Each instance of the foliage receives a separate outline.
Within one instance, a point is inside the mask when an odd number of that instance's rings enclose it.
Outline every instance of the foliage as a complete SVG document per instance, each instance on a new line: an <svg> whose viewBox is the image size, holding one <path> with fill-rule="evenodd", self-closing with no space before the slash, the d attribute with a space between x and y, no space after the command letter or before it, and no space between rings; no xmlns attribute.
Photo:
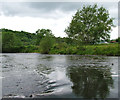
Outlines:
<svg viewBox="0 0 120 100"><path fill-rule="evenodd" d="M34 45L27 45L29 46L24 46L21 48L21 52L25 53L29 53L38 52L39 54L38 47Z"/></svg>
<svg viewBox="0 0 120 100"><path fill-rule="evenodd" d="M104 44L90 45L77 46L69 45L65 47L60 47L60 44L56 44L56 46L53 46L53 47L50 51L51 54L70 54L85 55L100 55L115 56L119 56L120 54L120 50L118 44L117 43L115 44Z"/></svg>
<svg viewBox="0 0 120 100"><path fill-rule="evenodd" d="M40 43L40 53L47 54L51 51L50 50L54 43L54 39L52 38L53 37L47 36L43 38Z"/></svg>
<svg viewBox="0 0 120 100"><path fill-rule="evenodd" d="M83 10L77 10L76 14L73 17L71 22L65 31L69 38L73 38L78 40L84 44L86 43L87 44L91 44L91 43L93 44L100 41L101 40L109 40L110 36L109 34L111 30L111 27L114 26L113 23L113 18L109 18L109 14L107 10L103 7L98 8L98 6L96 5L92 6L90 5L86 7L85 6L81 9Z"/></svg>
<svg viewBox="0 0 120 100"><path fill-rule="evenodd" d="M49 36L54 37L54 35L53 35L51 30L49 29L39 29L36 31L37 35L37 39L36 44L39 45L39 44L43 37L44 38L45 36Z"/></svg>
<svg viewBox="0 0 120 100"><path fill-rule="evenodd" d="M16 37L14 33L12 33L8 32L10 33L4 32L2 34L2 48L4 52L19 52L18 48L19 49L21 45L21 43L20 39Z"/></svg>
<svg viewBox="0 0 120 100"><path fill-rule="evenodd" d="M69 44L69 39L67 38L53 37L49 35L44 36L40 42L40 45L36 45L36 41L37 35L33 33L30 33L22 31L14 31L6 29L3 29L2 32L2 52L8 52L12 53L14 52L31 53L35 52L40 53L59 54L70 54L87 55L102 55L115 56L119 56L120 54L119 43L100 44L92 45L78 45L77 43L78 41L74 39L70 39L71 42Z"/></svg>
<svg viewBox="0 0 120 100"><path fill-rule="evenodd" d="M31 45L35 45L36 41L36 35L32 33L30 33L23 31L19 32L21 31L15 31L7 29L1 29L2 33L2 52L24 52L25 47L28 47L28 44L30 46Z"/></svg>
<svg viewBox="0 0 120 100"><path fill-rule="evenodd" d="M120 38L119 36L116 40L116 42L120 43Z"/></svg>

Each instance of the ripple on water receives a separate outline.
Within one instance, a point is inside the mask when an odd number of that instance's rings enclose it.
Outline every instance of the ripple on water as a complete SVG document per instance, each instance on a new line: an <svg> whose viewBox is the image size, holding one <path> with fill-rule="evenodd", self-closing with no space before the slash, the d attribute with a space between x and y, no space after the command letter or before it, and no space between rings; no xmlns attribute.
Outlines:
<svg viewBox="0 0 120 100"><path fill-rule="evenodd" d="M102 82L103 81L105 85L103 87L107 87L105 91L105 89L101 88L100 87L98 92L102 94L101 90L109 94L109 90L108 92L107 89L110 90L110 94L110 95L116 93L117 92L113 92L116 90L116 86L114 84L114 89L112 92L109 88L112 83L113 82L109 83L109 76L111 79L111 77L116 79L118 76L116 72L115 66L116 64L115 62L117 59L114 61L114 58L108 59L109 57L108 58L93 56L94 57L86 56L75 56L69 55L71 56L65 55L64 56L58 55L51 55L29 54L19 54L13 55L8 54L4 55L3 66L3 77L5 77L3 80L3 96L16 97L22 95L26 97L38 97L45 96L43 97L60 94L61 95L65 95L65 98L67 93L72 96L77 97L81 97L88 93L88 92L84 92L82 91L87 90L91 91L92 87L95 90L89 93L93 93L94 95L94 91L98 91L96 90L98 89L93 87L98 86L98 85L102 87ZM85 84L89 85L90 83L91 85L90 87L86 88L85 89ZM111 63L115 63L113 65L109 66ZM99 76L100 76L102 80L99 80ZM110 72L111 69L115 69L111 71ZM79 96L77 95L75 94L79 94ZM107 75L108 77L105 76Z"/></svg>

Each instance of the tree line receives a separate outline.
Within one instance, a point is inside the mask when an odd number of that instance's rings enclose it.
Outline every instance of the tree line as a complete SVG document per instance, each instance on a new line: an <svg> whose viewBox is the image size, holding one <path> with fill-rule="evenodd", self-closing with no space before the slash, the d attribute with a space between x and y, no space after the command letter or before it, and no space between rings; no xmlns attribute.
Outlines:
<svg viewBox="0 0 120 100"><path fill-rule="evenodd" d="M3 53L8 52L35 52L35 51L38 52L45 53L49 53L50 49L53 45L53 44L57 43L55 44L59 43L57 44L65 43L70 44L68 40L70 40L66 37L62 38L60 37L56 37L53 35L51 30L49 29L39 29L35 32L37 33L31 33L23 31L15 31L8 29L3 28L2 30L1 28L2 34L2 51Z"/></svg>

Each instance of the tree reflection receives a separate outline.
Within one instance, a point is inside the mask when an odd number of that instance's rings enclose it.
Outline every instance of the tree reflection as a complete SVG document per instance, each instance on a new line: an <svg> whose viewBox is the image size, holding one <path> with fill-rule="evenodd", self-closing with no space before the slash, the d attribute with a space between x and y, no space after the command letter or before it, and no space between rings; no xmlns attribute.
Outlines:
<svg viewBox="0 0 120 100"><path fill-rule="evenodd" d="M73 91L77 96L81 96L85 98L106 98L109 94L110 88L113 87L113 80L111 76L110 68L106 66L98 66L100 67L92 66L70 66L72 67L68 67L67 72L67 74L73 84L73 86L71 87Z"/></svg>

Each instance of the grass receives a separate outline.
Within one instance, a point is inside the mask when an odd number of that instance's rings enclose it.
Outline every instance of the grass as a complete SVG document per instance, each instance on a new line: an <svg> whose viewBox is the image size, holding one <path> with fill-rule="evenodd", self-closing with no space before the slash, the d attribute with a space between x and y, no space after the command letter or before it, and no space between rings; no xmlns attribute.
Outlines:
<svg viewBox="0 0 120 100"><path fill-rule="evenodd" d="M82 45L78 46L74 45L69 45L66 43L56 43L56 45L55 43L49 51L48 54L68 54L83 55L99 55L114 56L120 56L120 51L119 46L120 44L116 43L107 44L103 44L89 45ZM24 46L19 48L19 50L21 51L17 51L18 50L18 48L14 48L14 50L15 50L18 52L27 53L43 53L41 52L40 52L40 48L41 48L43 47L32 45L28 45L30 46Z"/></svg>
<svg viewBox="0 0 120 100"><path fill-rule="evenodd" d="M104 44L90 45L84 45L77 47L79 46L74 46L68 45L62 46L62 47L57 44L57 47L55 47L51 48L50 52L48 53L53 54L71 54L86 55L100 55L115 56L119 56L120 55L120 51L118 47L119 47L119 44L117 43L115 44Z"/></svg>

